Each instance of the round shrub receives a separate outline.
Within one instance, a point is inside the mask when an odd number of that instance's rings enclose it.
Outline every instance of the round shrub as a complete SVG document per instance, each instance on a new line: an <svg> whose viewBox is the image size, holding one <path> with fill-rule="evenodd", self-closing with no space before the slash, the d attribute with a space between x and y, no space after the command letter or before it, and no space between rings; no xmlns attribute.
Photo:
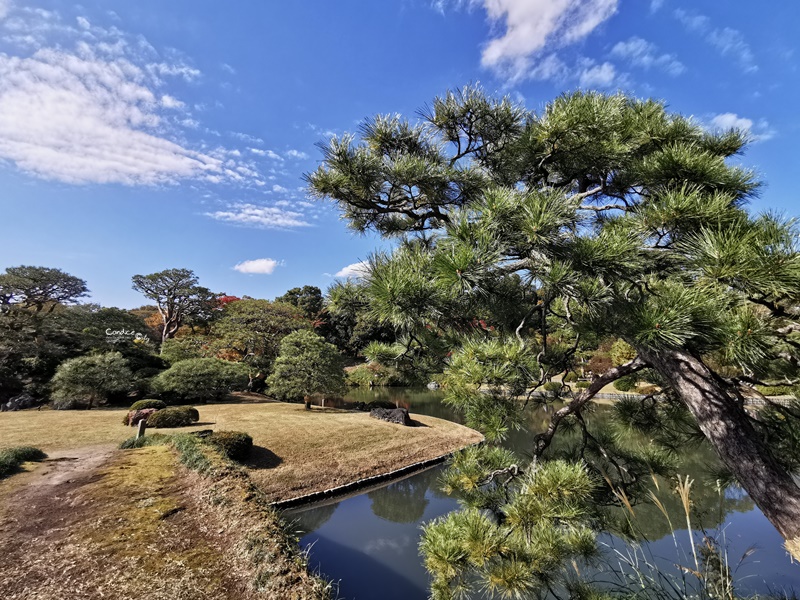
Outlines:
<svg viewBox="0 0 800 600"><path fill-rule="evenodd" d="M561 391L563 385L559 382L552 381L544 384L543 389L547 392L557 393Z"/></svg>
<svg viewBox="0 0 800 600"><path fill-rule="evenodd" d="M152 386L154 390L172 397L190 402L199 401L207 401L224 398L229 392L247 389L249 369L247 365L214 358L197 358L177 362L152 380Z"/></svg>
<svg viewBox="0 0 800 600"><path fill-rule="evenodd" d="M244 460L250 455L253 445L252 437L246 433L234 431L217 431L205 438L205 441L212 445L225 456L230 459L240 462Z"/></svg>
<svg viewBox="0 0 800 600"><path fill-rule="evenodd" d="M576 373L572 371L570 371L564 376L563 381L567 383L576 382L578 378L578 377Z"/></svg>
<svg viewBox="0 0 800 600"><path fill-rule="evenodd" d="M189 407L170 407L154 412L148 417L146 422L148 427L157 428L172 428L188 426L199 420L199 414L196 409Z"/></svg>
<svg viewBox="0 0 800 600"><path fill-rule="evenodd" d="M152 408L158 410L163 409L167 407L166 403L161 400L155 399L144 399L135 402L130 406L130 410L133 411Z"/></svg>
<svg viewBox="0 0 800 600"><path fill-rule="evenodd" d="M585 389L589 387L590 386L590 382L586 381L579 381L575 383L575 387L579 389Z"/></svg>
<svg viewBox="0 0 800 600"><path fill-rule="evenodd" d="M636 387L636 380L628 376L625 376L618 379L614 382L614 387L618 390L622 392L629 392Z"/></svg>

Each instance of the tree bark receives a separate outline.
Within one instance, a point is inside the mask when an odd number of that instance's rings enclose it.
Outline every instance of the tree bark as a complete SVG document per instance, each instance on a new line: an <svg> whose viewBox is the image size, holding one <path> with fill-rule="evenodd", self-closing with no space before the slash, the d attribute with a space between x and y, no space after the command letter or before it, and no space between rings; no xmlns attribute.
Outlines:
<svg viewBox="0 0 800 600"><path fill-rule="evenodd" d="M705 436L715 449L721 460L765 515L789 544L800 542L800 489L790 474L777 463L755 429L738 400L700 359L685 351L679 350L654 351L646 348L636 347L638 354L668 381L694 417Z"/></svg>

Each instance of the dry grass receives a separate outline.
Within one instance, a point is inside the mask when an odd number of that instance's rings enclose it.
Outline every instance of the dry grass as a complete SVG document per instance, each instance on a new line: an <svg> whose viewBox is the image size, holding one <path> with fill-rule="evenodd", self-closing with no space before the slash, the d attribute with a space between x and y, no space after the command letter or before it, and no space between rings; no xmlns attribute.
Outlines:
<svg viewBox="0 0 800 600"><path fill-rule="evenodd" d="M303 558L287 537L276 514L247 501L247 477L237 473L210 482L177 466L175 454L167 445L128 451L107 451L102 466L73 470L73 464L58 462L19 477L28 484L17 492L0 525L0 584L4 600L59 600L64 597L121 600L144 598L151 600L242 600L246 599L321 600L329 598L327 583L309 575Z"/></svg>
<svg viewBox="0 0 800 600"><path fill-rule="evenodd" d="M461 425L430 417L412 415L423 427L403 427L370 418L368 414L316 408L308 412L299 404L268 403L264 404L226 404L199 406L201 422L194 427L163 431L168 433L207 429L244 431L252 436L256 447L251 476L272 500L282 500L343 485L362 478L384 473L418 462L438 457L481 440L480 434ZM125 410L94 410L90 411L24 411L0 414L0 446L33 445L47 452L66 449L121 442L133 433L133 429L120 424Z"/></svg>

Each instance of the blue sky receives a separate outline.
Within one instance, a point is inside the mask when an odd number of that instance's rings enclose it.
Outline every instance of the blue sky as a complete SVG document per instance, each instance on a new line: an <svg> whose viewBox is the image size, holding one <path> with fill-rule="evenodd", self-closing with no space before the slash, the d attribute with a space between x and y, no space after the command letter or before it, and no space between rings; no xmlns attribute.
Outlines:
<svg viewBox="0 0 800 600"><path fill-rule="evenodd" d="M709 128L747 128L755 140L742 160L768 183L752 210L774 209L800 217L795 191L796 139L800 133L797 25L800 21L800 3L690 0L312 0L227 3L202 1L70 2L0 0L0 268L21 264L57 267L87 280L94 302L125 307L139 306L145 300L130 288L130 276L175 267L192 268L206 287L229 294L271 298L294 286L310 284L326 289L338 272L345 275L382 242L350 233L331 206L307 199L302 175L320 164L316 143L354 129L362 119L380 112L409 114L448 89L479 81L488 91L508 95L535 110L561 92L583 87L665 99L672 110L694 117Z"/></svg>

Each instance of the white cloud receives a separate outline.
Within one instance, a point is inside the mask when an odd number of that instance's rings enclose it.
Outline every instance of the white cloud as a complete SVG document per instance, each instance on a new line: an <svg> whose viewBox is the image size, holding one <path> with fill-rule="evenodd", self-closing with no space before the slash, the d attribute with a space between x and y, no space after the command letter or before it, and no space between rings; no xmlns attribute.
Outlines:
<svg viewBox="0 0 800 600"><path fill-rule="evenodd" d="M443 14L447 6L464 7L482 6L494 29L502 32L484 44L480 64L512 82L530 78L539 79L559 79L564 75L553 52L582 40L617 12L620 0L434 0L433 7Z"/></svg>
<svg viewBox="0 0 800 600"><path fill-rule="evenodd" d="M185 105L183 102L169 95L164 94L161 98L161 103L164 108L171 109L183 108Z"/></svg>
<svg viewBox="0 0 800 600"><path fill-rule="evenodd" d="M284 193L288 192L288 189L279 185L276 184L272 186L272 191L278 193Z"/></svg>
<svg viewBox="0 0 800 600"><path fill-rule="evenodd" d="M739 129L749 134L750 138L753 142L765 141L774 137L776 133L766 120L763 119L756 123L752 120L747 118L741 117L734 113L728 113L716 114L710 121L711 128L720 130Z"/></svg>
<svg viewBox="0 0 800 600"><path fill-rule="evenodd" d="M5 18L9 12L11 7L11 0L0 0L0 19Z"/></svg>
<svg viewBox="0 0 800 600"><path fill-rule="evenodd" d="M233 269L241 273L252 274L272 274L277 266L281 266L283 261L279 261L269 258L262 258L260 259L246 260L234 266Z"/></svg>
<svg viewBox="0 0 800 600"><path fill-rule="evenodd" d="M632 65L647 69L655 67L663 70L669 74L675 76L679 75L685 71L685 66L672 54L659 54L655 45L641 38L635 36L624 42L619 42L612 49L611 56L625 60Z"/></svg>
<svg viewBox="0 0 800 600"><path fill-rule="evenodd" d="M707 16L680 9L676 9L673 14L684 26L688 30L703 35L706 41L717 49L721 55L732 58L737 61L741 69L746 73L756 72L759 68L756 62L754 54L741 33L737 30L728 27L720 28L712 28L710 20Z"/></svg>
<svg viewBox="0 0 800 600"><path fill-rule="evenodd" d="M340 270L334 275L335 277L354 278L359 278L363 277L369 273L369 261L361 261L361 262L350 264Z"/></svg>
<svg viewBox="0 0 800 600"><path fill-rule="evenodd" d="M665 0L651 0L650 6L650 10L653 14L654 13L660 10L660 9L663 5Z"/></svg>
<svg viewBox="0 0 800 600"><path fill-rule="evenodd" d="M304 152L292 149L287 152L286 155L292 158L301 159L306 159L310 157L305 153Z"/></svg>
<svg viewBox="0 0 800 600"><path fill-rule="evenodd" d="M265 229L285 229L312 226L305 219L305 215L299 212L284 210L275 206L263 206L246 203L238 203L231 206L226 210L205 214L213 219L228 223Z"/></svg>
<svg viewBox="0 0 800 600"><path fill-rule="evenodd" d="M579 84L581 88L598 89L610 88L615 82L617 74L614 65L608 62L596 65L588 66L581 71L579 77Z"/></svg>
<svg viewBox="0 0 800 600"><path fill-rule="evenodd" d="M620 0L471 0L470 6L482 5L491 23L502 30L502 34L493 38L484 46L481 59L481 64L512 81L533 77L541 78L540 62L546 48L549 53L582 40L616 12ZM466 2L455 0L449 3L461 7ZM447 2L441 0L437 5L442 11Z"/></svg>
<svg viewBox="0 0 800 600"><path fill-rule="evenodd" d="M200 74L179 59L165 62L143 38L128 35L113 27L106 29L93 25L90 35L60 21L57 13L28 9L16 9L10 20L0 23L0 31L30 31L40 48L29 55L0 54L0 158L35 176L74 184L117 183L129 185L173 183L186 179L210 182L248 182L238 163L224 162L220 155L197 150L178 140L184 137L177 127L195 129L200 125L187 114L181 115L181 120L161 114L164 109L185 108L184 102L164 92L166 76L194 79ZM44 41L49 35L60 39L58 46L50 47Z"/></svg>

